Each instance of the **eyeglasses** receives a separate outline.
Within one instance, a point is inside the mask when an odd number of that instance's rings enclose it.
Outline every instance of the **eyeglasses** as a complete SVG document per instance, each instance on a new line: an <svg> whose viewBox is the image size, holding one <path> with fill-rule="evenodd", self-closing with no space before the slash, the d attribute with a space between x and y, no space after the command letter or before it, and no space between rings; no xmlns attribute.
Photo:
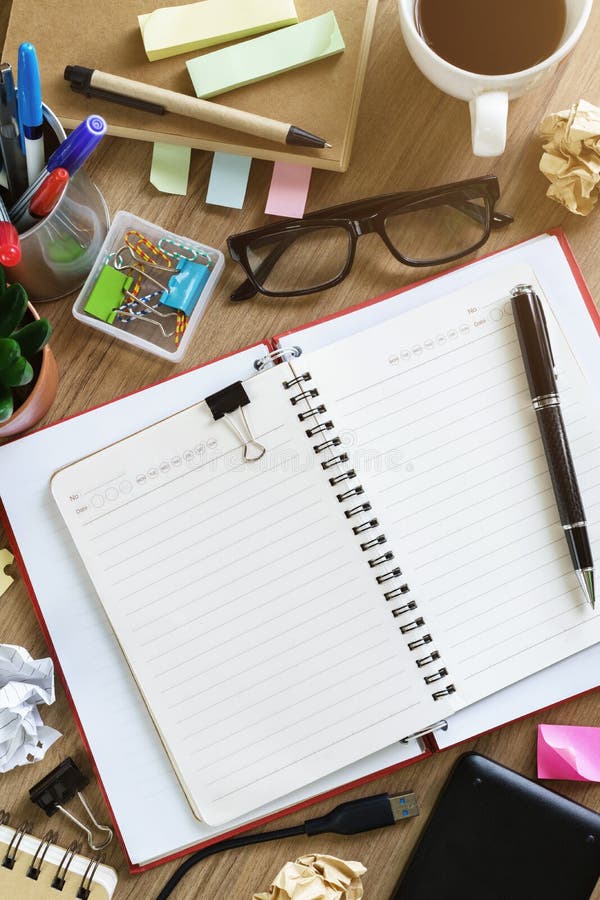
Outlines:
<svg viewBox="0 0 600 900"><path fill-rule="evenodd" d="M309 213L302 219L288 219L275 224L230 236L227 243L231 257L242 266L248 278L231 294L231 301L248 300L258 292L271 297L299 296L321 291L339 284L348 274L353 264L358 237L368 233L377 233L393 256L401 263L412 267L432 266L454 261L476 250L486 242L492 229L504 227L513 221L511 216L493 211L499 196L499 183L494 175L436 187L423 191L413 191L368 198Z"/></svg>

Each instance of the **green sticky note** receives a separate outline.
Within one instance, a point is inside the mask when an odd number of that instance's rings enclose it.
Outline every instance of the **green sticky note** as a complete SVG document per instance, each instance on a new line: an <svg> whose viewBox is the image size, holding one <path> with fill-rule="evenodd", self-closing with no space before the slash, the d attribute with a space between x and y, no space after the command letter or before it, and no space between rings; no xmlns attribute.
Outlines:
<svg viewBox="0 0 600 900"><path fill-rule="evenodd" d="M130 289L134 279L109 265L104 265L95 283L84 307L85 312L111 325L116 317L116 311L123 303L125 299L125 291Z"/></svg>
<svg viewBox="0 0 600 900"><path fill-rule="evenodd" d="M298 17L293 0L202 0L198 2L179 6L168 6L137 16L147 57L152 61L195 50L247 36L268 31L298 22Z"/></svg>
<svg viewBox="0 0 600 900"><path fill-rule="evenodd" d="M324 14L266 35L189 60L186 64L197 96L201 98L208 98L248 84L256 82L307 64L343 52L345 45L334 12L330 11Z"/></svg>
<svg viewBox="0 0 600 900"><path fill-rule="evenodd" d="M150 176L150 182L157 190L166 193L186 196L187 192L191 153L191 148L178 145L160 142L154 143Z"/></svg>

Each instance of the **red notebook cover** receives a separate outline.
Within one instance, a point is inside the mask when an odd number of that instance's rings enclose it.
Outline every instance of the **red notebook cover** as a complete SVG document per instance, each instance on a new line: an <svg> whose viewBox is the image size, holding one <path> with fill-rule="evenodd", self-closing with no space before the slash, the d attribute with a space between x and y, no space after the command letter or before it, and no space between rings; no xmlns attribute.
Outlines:
<svg viewBox="0 0 600 900"><path fill-rule="evenodd" d="M142 872L168 861L172 860L219 841L267 823L290 813L298 811L320 801L334 796L359 785L382 777L419 760L426 758L438 749L433 733L426 738L428 749L412 759L373 773L366 777L314 797L292 807L264 817L168 856L144 865L133 864L127 855L127 851L111 806L110 799L100 777L93 753L79 719L75 705L55 651L39 605L25 567L24 562L4 509L0 506L0 514L35 610L68 698L98 781L132 873ZM568 262L594 324L600 334L600 317L565 235L560 229L547 232L556 236ZM302 326L302 330L329 320L351 314L357 310L383 301L416 286L412 284ZM280 339L285 335L294 334L294 330L275 336L267 345L276 348ZM429 281L443 277L449 271L445 271L422 281ZM471 265L471 261L456 267L452 271ZM58 422L43 427L52 428ZM502 250L489 256L499 255ZM214 362L227 357L218 357ZM176 375L171 378L181 377Z"/></svg>

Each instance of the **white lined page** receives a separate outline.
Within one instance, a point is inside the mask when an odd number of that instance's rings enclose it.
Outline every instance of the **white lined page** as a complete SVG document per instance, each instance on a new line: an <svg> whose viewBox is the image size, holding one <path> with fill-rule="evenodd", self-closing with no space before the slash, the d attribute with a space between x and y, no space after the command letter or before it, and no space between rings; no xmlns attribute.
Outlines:
<svg viewBox="0 0 600 900"><path fill-rule="evenodd" d="M249 420L268 453L260 463L243 464L240 442L224 420L215 422L203 403L57 473L52 491L73 535L194 810L212 824L227 821L389 745L428 724L434 716L429 695L419 684L413 690L407 677L413 664L324 474L282 384L287 368L280 367L247 382Z"/></svg>
<svg viewBox="0 0 600 900"><path fill-rule="evenodd" d="M524 372L507 294L516 283L535 282L533 271L520 265L319 352L308 355L304 361L328 401L329 413L345 436L352 462L382 505L382 522L409 574L411 585L459 692L456 701L465 706L600 640L600 617L587 606L574 575L560 523ZM567 344L551 317L553 346L560 370L559 388L570 442L580 482L596 559L600 559L600 441L588 406L589 391Z"/></svg>

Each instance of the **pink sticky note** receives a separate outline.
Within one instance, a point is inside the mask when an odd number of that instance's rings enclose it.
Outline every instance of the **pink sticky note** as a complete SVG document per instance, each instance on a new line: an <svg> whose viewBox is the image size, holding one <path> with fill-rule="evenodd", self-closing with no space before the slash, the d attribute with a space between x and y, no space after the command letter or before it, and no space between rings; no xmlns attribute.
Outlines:
<svg viewBox="0 0 600 900"><path fill-rule="evenodd" d="M308 166L285 162L277 161L274 165L272 178L265 210L267 214L289 217L301 218L304 214L312 169Z"/></svg>
<svg viewBox="0 0 600 900"><path fill-rule="evenodd" d="M539 724L538 730L537 765L539 778L552 779L600 782L600 728L596 727Z"/></svg>

